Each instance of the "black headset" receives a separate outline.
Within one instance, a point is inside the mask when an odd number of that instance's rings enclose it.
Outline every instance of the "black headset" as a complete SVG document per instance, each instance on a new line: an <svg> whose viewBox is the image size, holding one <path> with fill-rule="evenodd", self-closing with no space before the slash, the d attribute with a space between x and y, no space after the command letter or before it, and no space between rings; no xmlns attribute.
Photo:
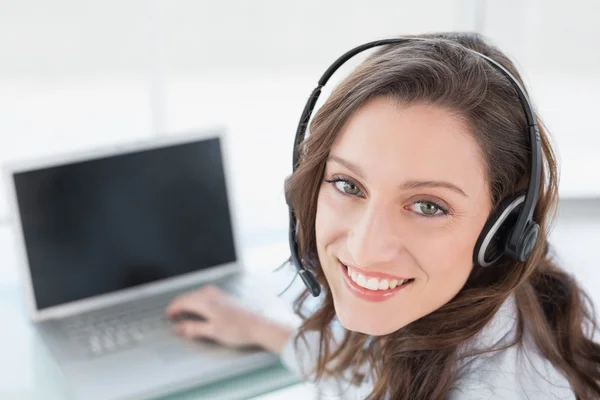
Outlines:
<svg viewBox="0 0 600 400"><path fill-rule="evenodd" d="M525 92L517 80L501 65L487 56L457 43L455 44L485 59L495 68L507 77L516 90L526 116L531 147L531 173L526 192L517 194L504 199L489 217L474 247L473 261L476 266L485 267L492 266L504 257L519 261L525 261L532 251L539 235L540 227L533 219L541 178L542 157L539 130L532 106ZM304 138L312 112L324 86L336 70L352 57L366 50L379 46L405 43L409 41L432 41L436 39L422 38L407 38L400 37L369 42L354 48L344 54L329 67L318 82L317 86L312 92L302 112L295 136L293 152L293 172L298 167L299 147ZM314 274L303 267L298 254L298 226L293 207L289 204L289 242L292 262L305 285L312 295L318 297L321 291L320 285Z"/></svg>

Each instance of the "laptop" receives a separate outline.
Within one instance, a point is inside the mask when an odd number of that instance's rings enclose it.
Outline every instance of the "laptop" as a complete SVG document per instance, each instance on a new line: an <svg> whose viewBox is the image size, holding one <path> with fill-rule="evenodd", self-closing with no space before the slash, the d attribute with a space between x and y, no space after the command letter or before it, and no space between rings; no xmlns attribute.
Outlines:
<svg viewBox="0 0 600 400"><path fill-rule="evenodd" d="M223 130L183 137L156 139L149 142L41 161L9 166L9 183L29 311L32 322L65 376L69 394L74 399L96 400L152 398L249 372L278 362L277 356L258 349L230 349L209 341L183 339L173 333L171 322L164 319L163 310L175 296L208 283L215 284L261 309L261 299L248 283L250 278L239 261L232 202L227 182Z"/></svg>

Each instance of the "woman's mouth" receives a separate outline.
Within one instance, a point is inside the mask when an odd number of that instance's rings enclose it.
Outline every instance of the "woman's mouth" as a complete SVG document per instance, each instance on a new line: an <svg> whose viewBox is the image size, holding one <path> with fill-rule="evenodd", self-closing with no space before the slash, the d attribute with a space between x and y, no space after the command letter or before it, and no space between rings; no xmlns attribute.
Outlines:
<svg viewBox="0 0 600 400"><path fill-rule="evenodd" d="M349 290L355 295L363 300L372 301L383 301L388 299L411 284L415 278L401 278L377 273L369 274L365 274L340 262L340 266L344 275L344 280Z"/></svg>

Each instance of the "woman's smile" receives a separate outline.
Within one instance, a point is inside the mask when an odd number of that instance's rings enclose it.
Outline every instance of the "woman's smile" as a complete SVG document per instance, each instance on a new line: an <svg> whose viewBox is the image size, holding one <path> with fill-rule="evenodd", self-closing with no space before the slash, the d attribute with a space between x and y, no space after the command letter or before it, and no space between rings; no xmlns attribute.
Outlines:
<svg viewBox="0 0 600 400"><path fill-rule="evenodd" d="M369 274L365 274L347 266L339 262L342 278L348 290L354 295L363 300L374 302L384 301L389 299L396 294L407 288L415 280L412 278L399 278L386 274L373 272Z"/></svg>

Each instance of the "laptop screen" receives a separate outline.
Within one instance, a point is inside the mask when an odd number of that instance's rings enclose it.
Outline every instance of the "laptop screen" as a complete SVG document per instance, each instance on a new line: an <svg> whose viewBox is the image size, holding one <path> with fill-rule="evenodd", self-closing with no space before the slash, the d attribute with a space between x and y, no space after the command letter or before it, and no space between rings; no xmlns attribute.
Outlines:
<svg viewBox="0 0 600 400"><path fill-rule="evenodd" d="M13 174L36 304L39 310L160 280L236 261L236 257L220 142L215 138L124 154Z"/></svg>

